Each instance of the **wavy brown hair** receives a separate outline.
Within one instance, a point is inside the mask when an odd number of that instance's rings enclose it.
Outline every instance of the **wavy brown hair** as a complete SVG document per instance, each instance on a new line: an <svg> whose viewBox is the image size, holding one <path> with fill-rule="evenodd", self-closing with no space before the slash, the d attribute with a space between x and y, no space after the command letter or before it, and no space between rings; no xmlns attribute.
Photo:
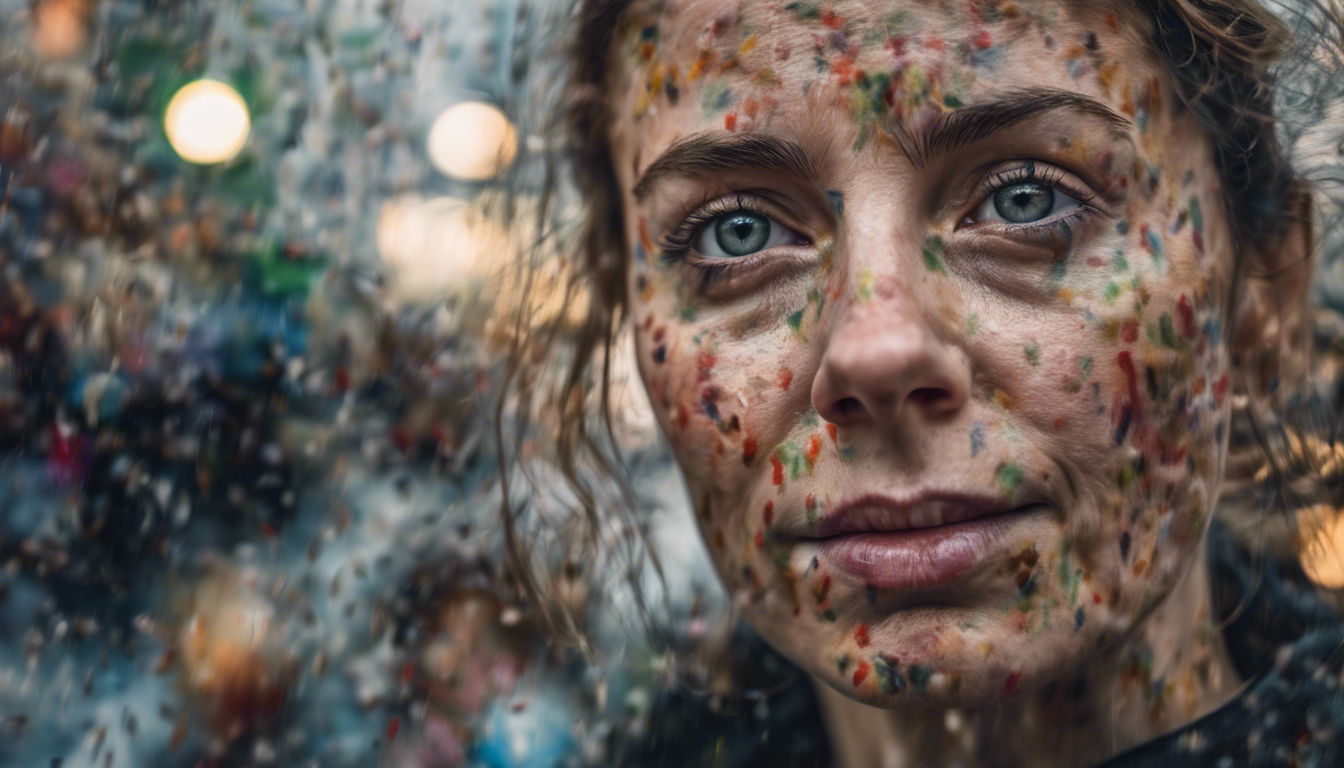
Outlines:
<svg viewBox="0 0 1344 768"><path fill-rule="evenodd" d="M503 383L495 412L504 492L500 512L512 574L520 591L554 631L583 645L582 606L555 594L581 571L637 581L642 557L653 556L615 428L612 375L629 309L626 302L627 239L609 141L612 114L608 94L620 68L611 55L634 0L577 0L561 55L567 67L549 135L561 137L560 151L547 158L542 196L534 218L544 256L529 252L534 261L515 275L522 299L511 308L508 330L500 334L508 350ZM1240 256L1235 269L1239 287L1248 279L1272 279L1251 256L1274 252L1296 217L1333 222L1340 207L1337 201L1321 216L1319 202L1337 200L1293 166L1288 146L1296 139L1275 109L1284 103L1304 113L1322 110L1340 70L1341 13L1333 0L1284 0L1277 14L1256 0L1140 0L1135 8L1150 27L1153 52L1166 64L1184 106L1209 131ZM1340 388L1290 397L1278 389L1274 408L1257 411L1246 396L1234 417L1228 491L1243 533L1266 520L1265 510L1294 510L1324 501L1336 510L1341 491L1335 414L1339 412ZM1307 355L1312 323L1300 323L1281 347L1256 363L1271 378L1291 370L1322 369L1287 359ZM540 290L559 292L561 306L587 308L540 317L529 298ZM561 286L542 285L535 259L560 259ZM580 219L553 227L572 184L572 197L583 202ZM539 459L564 483L552 488L529 468Z"/></svg>

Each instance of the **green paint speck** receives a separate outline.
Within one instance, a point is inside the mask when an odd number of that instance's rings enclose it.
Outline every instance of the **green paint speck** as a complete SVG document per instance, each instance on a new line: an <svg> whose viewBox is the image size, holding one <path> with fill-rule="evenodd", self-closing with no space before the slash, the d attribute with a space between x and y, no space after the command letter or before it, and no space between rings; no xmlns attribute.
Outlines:
<svg viewBox="0 0 1344 768"><path fill-rule="evenodd" d="M787 321L788 325L795 331L799 331L801 326L804 310L801 309L788 316Z"/></svg>
<svg viewBox="0 0 1344 768"><path fill-rule="evenodd" d="M1112 263L1114 267L1115 272L1120 273L1127 271L1129 267L1126 257L1122 251L1117 250Z"/></svg>
<svg viewBox="0 0 1344 768"><path fill-rule="evenodd" d="M1032 342L1024 347L1024 354L1029 363L1033 366L1039 366L1039 361L1040 349L1037 341L1033 340Z"/></svg>
<svg viewBox="0 0 1344 768"><path fill-rule="evenodd" d="M1109 282L1106 287L1104 295L1108 303L1113 303L1120 293L1120 288L1118 284L1114 282Z"/></svg>
<svg viewBox="0 0 1344 768"><path fill-rule="evenodd" d="M931 271L943 274L947 274L941 261L940 257L944 250L944 244L940 237L934 236L926 239L923 249L923 256L926 268Z"/></svg>
<svg viewBox="0 0 1344 768"><path fill-rule="evenodd" d="M1170 313L1164 312L1160 319L1160 337L1163 345L1170 348L1177 348L1179 344L1174 327L1174 323Z"/></svg>
<svg viewBox="0 0 1344 768"><path fill-rule="evenodd" d="M1006 492L1012 492L1022 481L1024 477L1023 471L1019 465L1010 462L1003 465L999 468L997 475L997 479Z"/></svg>
<svg viewBox="0 0 1344 768"><path fill-rule="evenodd" d="M978 315L973 313L967 319L966 328L967 326L967 335L974 336L978 332L979 324Z"/></svg>
<svg viewBox="0 0 1344 768"><path fill-rule="evenodd" d="M1080 359L1081 381L1085 383L1088 379L1093 365L1093 358L1089 356Z"/></svg>
<svg viewBox="0 0 1344 768"><path fill-rule="evenodd" d="M912 665L909 669L909 674L910 680L916 692L922 694L927 692L927 689L932 673L930 669L921 665Z"/></svg>

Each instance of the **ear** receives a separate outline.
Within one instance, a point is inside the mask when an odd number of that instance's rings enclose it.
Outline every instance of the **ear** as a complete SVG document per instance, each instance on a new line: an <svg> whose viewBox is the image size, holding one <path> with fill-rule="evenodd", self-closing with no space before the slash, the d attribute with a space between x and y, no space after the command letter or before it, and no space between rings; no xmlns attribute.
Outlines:
<svg viewBox="0 0 1344 768"><path fill-rule="evenodd" d="M1241 254L1233 289L1230 338L1234 389L1257 400L1276 400L1300 386L1308 369L1311 337L1307 296L1315 262L1314 210L1312 197L1308 191L1300 191L1279 236L1273 243L1250 248Z"/></svg>

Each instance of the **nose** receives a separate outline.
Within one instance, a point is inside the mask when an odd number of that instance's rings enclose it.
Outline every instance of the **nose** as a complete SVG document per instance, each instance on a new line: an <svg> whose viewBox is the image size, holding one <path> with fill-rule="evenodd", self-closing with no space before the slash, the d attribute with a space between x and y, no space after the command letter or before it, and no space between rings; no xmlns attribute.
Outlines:
<svg viewBox="0 0 1344 768"><path fill-rule="evenodd" d="M895 424L918 414L930 419L953 415L969 398L971 382L969 364L962 351L939 338L910 293L898 290L888 297L838 308L812 388L812 405L823 419L841 426L868 422Z"/></svg>

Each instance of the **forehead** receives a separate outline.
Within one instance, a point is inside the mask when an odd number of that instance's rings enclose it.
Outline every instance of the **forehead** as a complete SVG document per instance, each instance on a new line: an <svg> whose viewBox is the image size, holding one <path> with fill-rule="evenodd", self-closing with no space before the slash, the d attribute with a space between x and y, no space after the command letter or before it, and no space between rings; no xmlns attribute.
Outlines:
<svg viewBox="0 0 1344 768"><path fill-rule="evenodd" d="M613 98L613 142L641 155L689 133L711 129L814 133L862 132L865 119L902 122L914 128L962 106L987 101L1009 91L1037 88L1073 91L1106 104L1132 118L1155 100L1162 71L1147 44L1148 23L1132 4L1112 4L1098 0L957 0L951 3L916 0L637 0L624 16L615 36Z"/></svg>

